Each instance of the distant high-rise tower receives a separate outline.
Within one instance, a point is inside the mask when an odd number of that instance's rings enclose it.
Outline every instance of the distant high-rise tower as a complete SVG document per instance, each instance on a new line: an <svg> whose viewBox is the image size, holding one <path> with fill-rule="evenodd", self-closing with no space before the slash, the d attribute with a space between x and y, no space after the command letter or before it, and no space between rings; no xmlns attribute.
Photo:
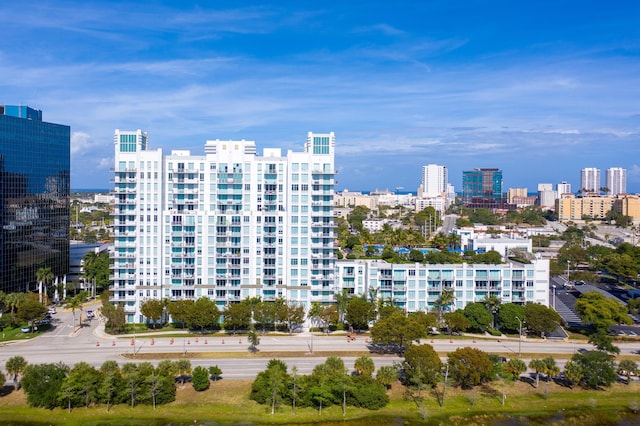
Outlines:
<svg viewBox="0 0 640 426"><path fill-rule="evenodd" d="M37 270L47 266L55 276L62 278L69 271L69 235L70 213L69 205L70 185L70 126L42 121L42 111L25 106L0 105L0 272L0 290L8 293L35 289Z"/></svg>
<svg viewBox="0 0 640 426"><path fill-rule="evenodd" d="M422 193L422 197L430 197L439 196L446 192L448 181L448 175L446 166L434 164L430 164L422 167L422 179L421 183Z"/></svg>
<svg viewBox="0 0 640 426"><path fill-rule="evenodd" d="M623 194L626 193L626 182L627 170L623 168L615 167L607 169L606 176L606 186L608 189L608 194L613 195Z"/></svg>
<svg viewBox="0 0 640 426"><path fill-rule="evenodd" d="M571 184L570 184L565 181L563 181L557 185L556 189L557 197L561 197L564 194L570 194L571 192Z"/></svg>
<svg viewBox="0 0 640 426"><path fill-rule="evenodd" d="M584 168L581 172L581 182L580 191L588 193L599 192L601 186L600 184L601 180L600 175L600 169L594 168Z"/></svg>
<svg viewBox="0 0 640 426"><path fill-rule="evenodd" d="M462 201L463 205L471 207L500 208L504 206L502 191L502 170L495 168L477 168L470 171L463 171L462 190Z"/></svg>

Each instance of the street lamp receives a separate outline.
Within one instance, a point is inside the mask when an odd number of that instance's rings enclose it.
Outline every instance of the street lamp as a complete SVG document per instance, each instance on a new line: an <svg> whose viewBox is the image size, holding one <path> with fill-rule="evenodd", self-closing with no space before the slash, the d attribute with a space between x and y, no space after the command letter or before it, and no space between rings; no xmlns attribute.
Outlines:
<svg viewBox="0 0 640 426"><path fill-rule="evenodd" d="M515 316L519 323L519 339L518 352L518 356L521 356L521 351L522 333L522 320L517 316Z"/></svg>
<svg viewBox="0 0 640 426"><path fill-rule="evenodd" d="M556 309L555 305L556 295L556 285L552 285L553 298L552 305L554 310Z"/></svg>

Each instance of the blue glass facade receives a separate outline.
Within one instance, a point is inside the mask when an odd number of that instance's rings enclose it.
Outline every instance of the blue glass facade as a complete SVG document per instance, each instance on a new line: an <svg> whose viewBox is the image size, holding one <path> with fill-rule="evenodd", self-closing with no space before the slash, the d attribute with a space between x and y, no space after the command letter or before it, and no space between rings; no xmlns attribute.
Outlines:
<svg viewBox="0 0 640 426"><path fill-rule="evenodd" d="M504 208L504 203L502 189L502 171L495 168L481 168L468 171L464 171L462 185L463 189L462 202L467 207L490 208Z"/></svg>
<svg viewBox="0 0 640 426"><path fill-rule="evenodd" d="M70 211L69 206L70 184L70 126L42 122L42 112L25 106L0 106L0 224L0 290L7 292L35 290L37 270L41 267L50 267L54 275L61 277L69 272L69 231Z"/></svg>

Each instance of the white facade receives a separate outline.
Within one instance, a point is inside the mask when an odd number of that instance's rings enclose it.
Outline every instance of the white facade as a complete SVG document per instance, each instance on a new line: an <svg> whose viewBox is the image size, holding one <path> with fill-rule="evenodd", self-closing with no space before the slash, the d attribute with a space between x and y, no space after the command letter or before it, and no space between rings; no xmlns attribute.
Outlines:
<svg viewBox="0 0 640 426"><path fill-rule="evenodd" d="M408 312L432 310L443 289L453 289L455 296L454 309L463 309L469 302L479 302L489 295L495 295L504 303L518 303L523 304L529 302L549 305L549 260L537 259L530 264L522 264L513 262L495 265L481 264L391 264L378 260L339 260L336 265L338 285L356 296L364 295L371 299L390 300Z"/></svg>
<svg viewBox="0 0 640 426"><path fill-rule="evenodd" d="M601 186L600 169L594 168L584 168L581 172L581 184L580 189L590 193L599 192Z"/></svg>
<svg viewBox="0 0 640 426"><path fill-rule="evenodd" d="M554 208L555 204L555 200L557 197L556 191L553 191L551 183L540 183L537 188L538 190L538 206L545 208Z"/></svg>
<svg viewBox="0 0 640 426"><path fill-rule="evenodd" d="M527 238L476 238L469 241L471 250L481 252L496 251L505 259L507 258L510 249L516 249L525 251L528 253L532 253L532 240Z"/></svg>
<svg viewBox="0 0 640 426"><path fill-rule="evenodd" d="M608 194L614 196L620 194L626 194L626 186L627 170L623 168L616 167L607 169L606 176L606 186L609 190Z"/></svg>
<svg viewBox="0 0 640 426"><path fill-rule="evenodd" d="M430 164L422 167L421 192L418 196L426 198L438 196L442 196L447 192L448 174L446 166L434 164Z"/></svg>
<svg viewBox="0 0 640 426"><path fill-rule="evenodd" d="M565 181L560 182L562 183L557 184L556 189L556 197L559 198L564 194L571 194L571 184L570 184Z"/></svg>
<svg viewBox="0 0 640 426"><path fill-rule="evenodd" d="M139 310L141 302L148 298L195 299L204 296L216 301L219 307L249 297L259 297L268 301L281 297L308 308L312 302L332 301L335 288L335 271L333 207L335 137L333 133L321 134L309 133L303 151L282 153L280 149L266 149L259 157L254 141L206 141L204 155L193 155L188 151L176 150L165 156L161 150L149 151L147 134L139 130L132 132L115 130L115 187L113 275L113 302L123 303L128 322L139 322L143 320Z"/></svg>

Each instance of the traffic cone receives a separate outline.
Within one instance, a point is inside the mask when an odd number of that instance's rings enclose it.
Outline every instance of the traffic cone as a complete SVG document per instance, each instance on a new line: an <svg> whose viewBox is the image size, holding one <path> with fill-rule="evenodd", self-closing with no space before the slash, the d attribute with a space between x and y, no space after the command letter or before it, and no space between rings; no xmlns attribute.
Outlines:
<svg viewBox="0 0 640 426"><path fill-rule="evenodd" d="M100 345L99 341L96 341L96 346L99 347Z"/></svg>
<svg viewBox="0 0 640 426"><path fill-rule="evenodd" d="M208 340L206 339L205 338L204 344L208 344Z"/></svg>
<svg viewBox="0 0 640 426"><path fill-rule="evenodd" d="M133 339L131 339L131 341L130 345L134 346L133 345L135 344L135 340Z"/></svg>
<svg viewBox="0 0 640 426"><path fill-rule="evenodd" d="M155 341L152 337L150 344L153 345L155 344Z"/></svg>
<svg viewBox="0 0 640 426"><path fill-rule="evenodd" d="M112 342L112 346L116 346L116 344L115 340L113 341Z"/></svg>
<svg viewBox="0 0 640 426"><path fill-rule="evenodd" d="M221 343L224 344L225 344L225 342L223 338Z"/></svg>

